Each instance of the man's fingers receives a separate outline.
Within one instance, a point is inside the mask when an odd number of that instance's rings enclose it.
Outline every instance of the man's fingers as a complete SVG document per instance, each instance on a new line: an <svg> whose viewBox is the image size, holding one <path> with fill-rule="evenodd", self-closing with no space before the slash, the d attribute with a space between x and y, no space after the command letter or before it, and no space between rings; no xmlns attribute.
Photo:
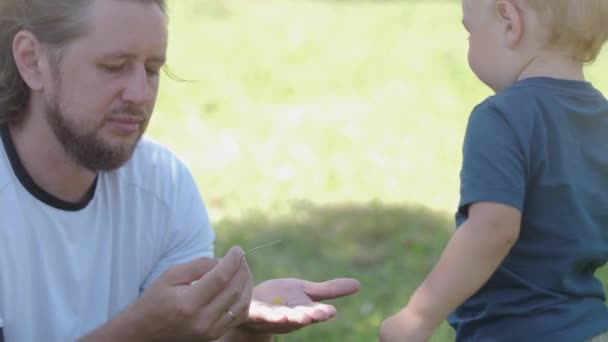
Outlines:
<svg viewBox="0 0 608 342"><path fill-rule="evenodd" d="M250 272L246 260L243 259L242 252L234 254L238 257L237 270L229 282L222 287L217 294L206 303L199 314L198 320L209 323L222 335L230 329L241 324L248 316L249 308L251 302L253 286ZM230 251L221 262L235 262ZM209 281L214 278L205 276L201 281ZM192 288L196 290L196 283Z"/></svg>
<svg viewBox="0 0 608 342"><path fill-rule="evenodd" d="M249 312L249 318L255 321L261 322L278 323L288 323L288 318L286 315L284 310L278 310L276 306L268 304L263 302L257 301L253 301L250 307Z"/></svg>
<svg viewBox="0 0 608 342"><path fill-rule="evenodd" d="M213 269L206 273L189 288L185 290L187 299L199 307L207 306L219 293L230 285L241 266L243 262L243 250L237 246L233 246L224 257Z"/></svg>
<svg viewBox="0 0 608 342"><path fill-rule="evenodd" d="M292 315L289 316L291 321L300 323L304 323L308 324L318 322L323 322L328 320L336 315L336 308L330 305L325 304L321 303L312 303L305 305L300 305L293 307L291 307L292 311ZM307 320L303 321L297 319L298 315L301 316L306 316Z"/></svg>
<svg viewBox="0 0 608 342"><path fill-rule="evenodd" d="M160 275L157 281L161 284L171 286L191 284L194 281L199 279L213 268L218 263L218 259L208 258L198 258L189 262L175 265L171 267Z"/></svg>
<svg viewBox="0 0 608 342"><path fill-rule="evenodd" d="M339 278L320 283L307 282L304 291L314 301L337 298L355 293L359 290L360 284L358 280L347 278Z"/></svg>
<svg viewBox="0 0 608 342"><path fill-rule="evenodd" d="M275 305L270 305L266 303L258 302L254 302L250 309L250 319L257 321L264 321L270 323L296 324L302 326L308 325L312 323L326 321L335 316L337 310L333 306L321 303L310 303L302 305L293 305L289 302L289 306Z"/></svg>
<svg viewBox="0 0 608 342"><path fill-rule="evenodd" d="M207 306L206 309L210 312L220 313L220 317L231 316L230 314L227 314L228 310L236 317L232 319L234 320L242 321L243 319L247 318L252 297L253 286L250 272L247 264L244 259L240 267L240 268L233 278L229 285L224 288Z"/></svg>

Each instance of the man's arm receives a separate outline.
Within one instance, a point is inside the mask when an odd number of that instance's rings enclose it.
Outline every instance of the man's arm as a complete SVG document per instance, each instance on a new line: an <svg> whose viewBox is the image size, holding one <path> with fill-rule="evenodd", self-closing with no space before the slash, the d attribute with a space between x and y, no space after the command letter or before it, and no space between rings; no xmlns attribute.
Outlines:
<svg viewBox="0 0 608 342"><path fill-rule="evenodd" d="M241 324L247 316L252 294L252 279L241 248L233 247L221 261L202 258L187 263L174 266L165 272L144 292L140 298L103 326L82 338L79 342L115 341L119 342L160 341L210 341L218 339L231 329ZM236 319L227 314L228 309L235 314Z"/></svg>
<svg viewBox="0 0 608 342"><path fill-rule="evenodd" d="M145 331L139 329L136 317L131 312L131 306L123 311L116 317L101 327L81 338L78 342L92 342L113 341L117 342L128 341L143 341L149 334Z"/></svg>
<svg viewBox="0 0 608 342"><path fill-rule="evenodd" d="M192 339L179 339L178 332L190 332L190 337L196 336L196 341L241 342L271 342L273 334L285 334L312 324L329 320L335 315L336 309L331 305L320 303L320 301L351 295L359 290L359 281L352 279L334 279L320 283L297 279L273 279L256 286L251 297L244 296L242 300L248 300L243 304L217 304L222 301L223 289L227 287L235 289L224 291L239 296L243 292L233 285L239 281L231 280L224 286L221 280L221 274L228 274L226 265L221 270L223 262L234 263L238 260L244 260L241 254L237 254L238 259L234 260L234 253L230 253L217 265L202 265L196 261L187 264L175 266L161 276L144 294L140 299L101 328L84 337L80 342L115 341L153 341L157 340L188 341ZM205 306L167 310L160 310L163 306L158 292L168 284L188 284L194 279L201 278L193 285L185 285L177 289L183 292L189 291L189 287L197 287L201 293L207 292L208 302ZM192 320L193 315L208 323L192 326L177 326L180 322L184 325ZM176 335L161 334L158 330L163 327ZM227 308L235 312L238 319L232 319L227 312ZM181 314L177 322L170 319L176 311ZM219 276L214 289L212 279ZM224 322L219 328L214 322ZM280 303L276 302L276 297L283 298ZM158 297L155 301L145 297L152 298Z"/></svg>
<svg viewBox="0 0 608 342"><path fill-rule="evenodd" d="M273 335L269 334L264 334L254 333L246 330L240 327L236 327L227 332L225 335L220 338L217 342L271 342L273 339Z"/></svg>

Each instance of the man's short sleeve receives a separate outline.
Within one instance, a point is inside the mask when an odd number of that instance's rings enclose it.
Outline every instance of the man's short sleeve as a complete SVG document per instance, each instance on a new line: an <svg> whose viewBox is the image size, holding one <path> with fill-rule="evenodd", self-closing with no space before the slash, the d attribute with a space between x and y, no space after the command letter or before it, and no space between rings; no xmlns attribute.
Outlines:
<svg viewBox="0 0 608 342"><path fill-rule="evenodd" d="M525 173L525 155L522 142L518 137L517 126L511 123L505 113L501 113L499 109L486 101L475 108L470 117L467 128L463 148L463 162L461 172L461 195L458 213L464 217L468 217L468 206L476 202L491 202L503 204L513 207L522 212L524 203L526 178Z"/></svg>
<svg viewBox="0 0 608 342"><path fill-rule="evenodd" d="M182 165L171 205L172 212L163 243L165 252L145 280L141 290L147 288L162 273L173 265L187 262L199 257L213 257L214 252L213 247L215 235L210 223L206 208L194 180L186 167Z"/></svg>

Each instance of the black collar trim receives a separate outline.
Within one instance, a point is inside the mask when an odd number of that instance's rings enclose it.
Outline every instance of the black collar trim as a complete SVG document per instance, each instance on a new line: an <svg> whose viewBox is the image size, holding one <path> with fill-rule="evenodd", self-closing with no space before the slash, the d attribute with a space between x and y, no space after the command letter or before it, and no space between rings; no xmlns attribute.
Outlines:
<svg viewBox="0 0 608 342"><path fill-rule="evenodd" d="M81 201L74 203L62 200L50 194L38 186L27 172L21 162L9 132L8 124L2 124L0 127L0 134L4 147L6 153L11 164L14 173L22 185L29 193L42 202L57 209L67 211L78 211L84 209L90 202L94 196L98 178L97 176L94 182L88 191L86 197Z"/></svg>

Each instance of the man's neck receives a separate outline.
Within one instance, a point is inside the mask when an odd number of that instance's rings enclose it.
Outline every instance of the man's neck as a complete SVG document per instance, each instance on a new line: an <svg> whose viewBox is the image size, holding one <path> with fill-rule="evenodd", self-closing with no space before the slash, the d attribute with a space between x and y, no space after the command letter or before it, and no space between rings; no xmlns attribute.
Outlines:
<svg viewBox="0 0 608 342"><path fill-rule="evenodd" d="M15 124L9 124L9 132L12 139L18 156L25 170L37 186L49 194L63 201L70 203L78 203L86 198L91 187L95 183L96 174L76 164L67 154L43 117L35 117L26 114L20 122Z"/></svg>

